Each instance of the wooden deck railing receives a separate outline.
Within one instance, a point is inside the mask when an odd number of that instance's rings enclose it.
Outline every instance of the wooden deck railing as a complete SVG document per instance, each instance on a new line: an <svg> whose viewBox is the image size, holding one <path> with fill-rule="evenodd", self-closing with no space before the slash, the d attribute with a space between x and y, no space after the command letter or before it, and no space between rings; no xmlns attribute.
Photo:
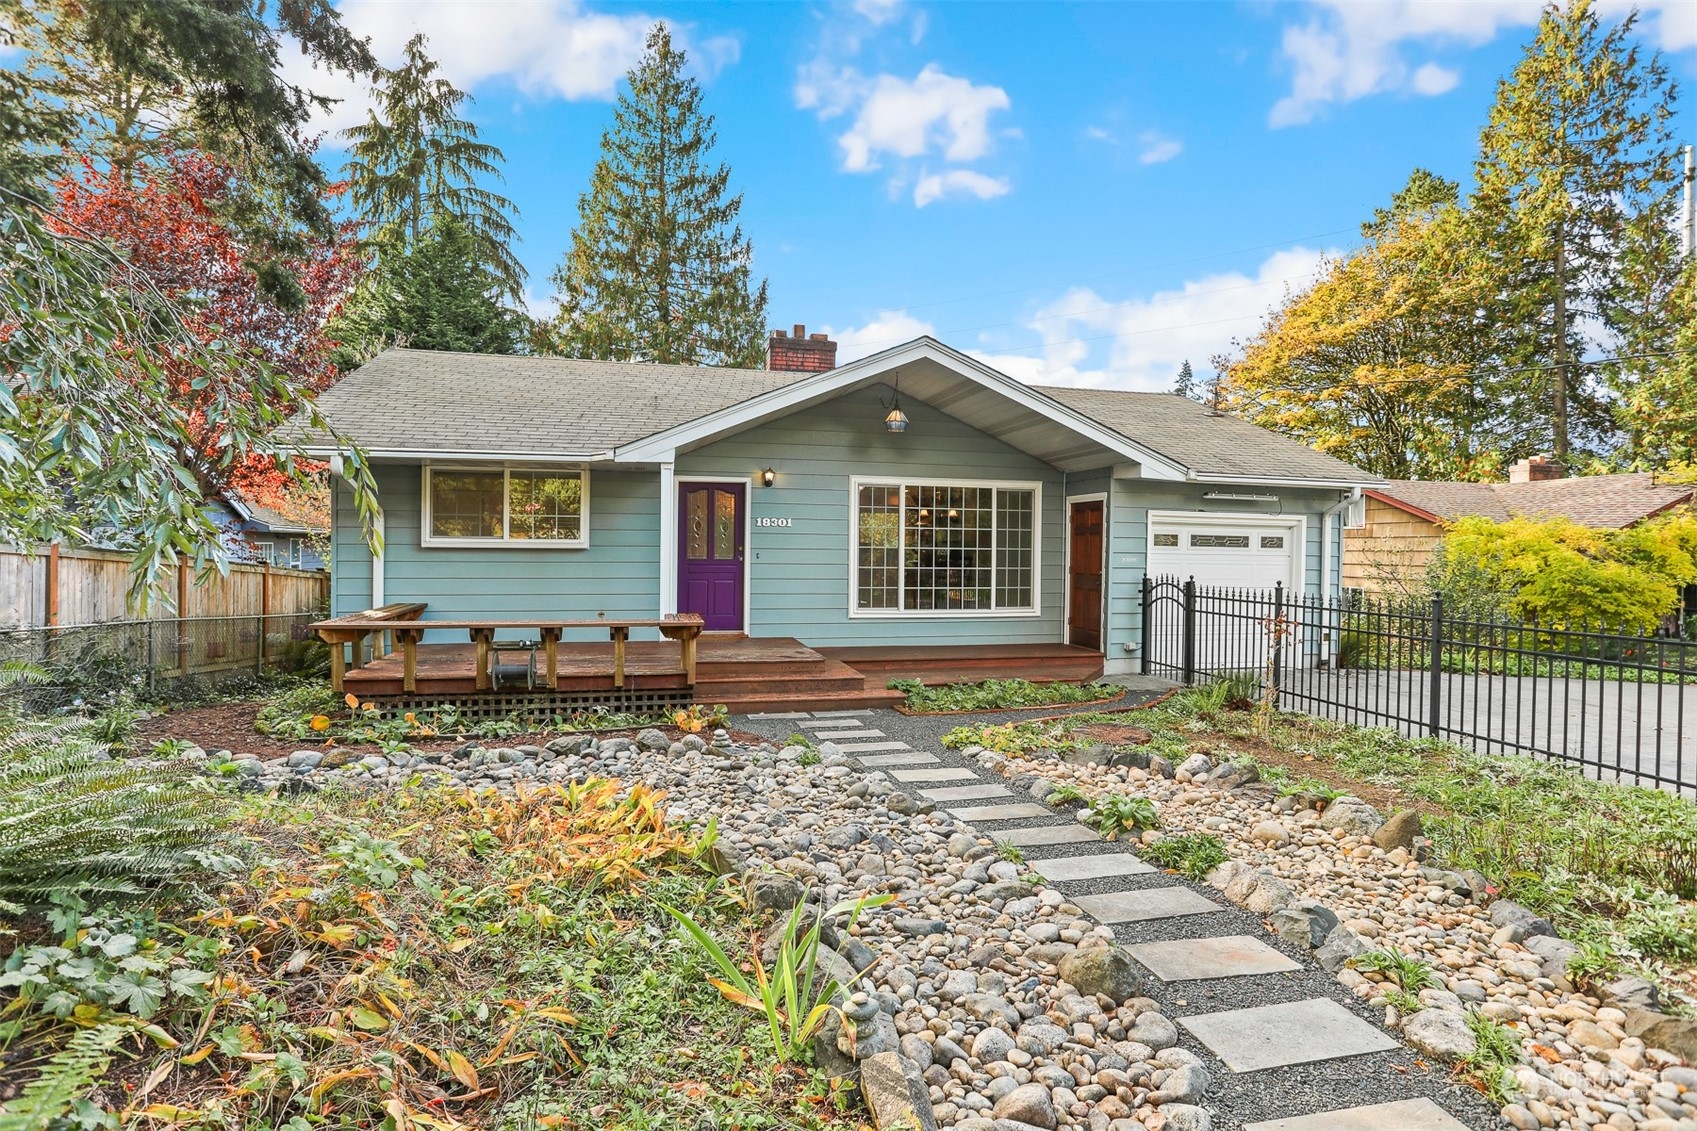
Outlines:
<svg viewBox="0 0 1697 1131"><path fill-rule="evenodd" d="M345 673L341 645L352 642L355 668L361 665L365 639L373 633L391 633L403 656L403 690L409 694L416 690L417 647L426 631L465 630L475 646L476 688L480 691L491 689L490 654L498 631L533 629L538 633L545 655L544 687L556 689L558 678L558 648L563 632L576 629L606 629L613 646L613 687L622 689L626 682L626 648L632 628L655 628L664 639L678 641L687 686L695 685L697 644L704 622L698 614L679 614L657 619L481 620L418 620L425 605L412 606L391 606L317 623L313 627L332 648L332 685L341 692ZM395 609L418 611L393 615Z"/></svg>

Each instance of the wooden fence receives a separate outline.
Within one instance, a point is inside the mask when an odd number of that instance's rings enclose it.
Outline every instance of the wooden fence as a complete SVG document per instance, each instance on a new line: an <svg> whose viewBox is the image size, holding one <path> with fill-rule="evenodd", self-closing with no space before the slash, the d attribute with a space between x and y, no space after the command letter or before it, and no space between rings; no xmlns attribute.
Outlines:
<svg viewBox="0 0 1697 1131"><path fill-rule="evenodd" d="M138 616L128 603L131 577L129 556L118 552L62 548L56 545L38 548L34 553L0 547L0 630L96 625L139 620L163 621L219 617L254 617L315 612L327 601L329 580L326 572L261 565L232 565L226 575L214 574L202 584L187 564L157 586L146 610Z"/></svg>

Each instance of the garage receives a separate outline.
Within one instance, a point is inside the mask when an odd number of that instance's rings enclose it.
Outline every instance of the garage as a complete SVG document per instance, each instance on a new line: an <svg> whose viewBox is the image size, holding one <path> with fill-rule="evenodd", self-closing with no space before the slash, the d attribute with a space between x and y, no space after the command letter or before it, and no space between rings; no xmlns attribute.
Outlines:
<svg viewBox="0 0 1697 1131"><path fill-rule="evenodd" d="M1196 641L1196 665L1202 672L1259 671L1268 659L1269 637L1260 611L1245 617L1230 616L1231 599L1212 596L1208 591L1221 590L1265 592L1282 583L1287 592L1300 592L1303 521L1265 516L1169 515L1151 514L1147 571L1150 579L1183 582L1193 578L1199 591L1198 605L1226 615L1198 617L1203 627ZM1157 655L1182 655L1183 618L1173 615L1157 616L1153 628ZM1171 612L1178 606L1169 600L1158 612Z"/></svg>
<svg viewBox="0 0 1697 1131"><path fill-rule="evenodd" d="M1297 584L1301 520L1269 520L1262 516L1152 516L1147 572L1153 578L1172 577L1182 580L1194 577L1198 587L1270 590L1280 582L1289 590Z"/></svg>

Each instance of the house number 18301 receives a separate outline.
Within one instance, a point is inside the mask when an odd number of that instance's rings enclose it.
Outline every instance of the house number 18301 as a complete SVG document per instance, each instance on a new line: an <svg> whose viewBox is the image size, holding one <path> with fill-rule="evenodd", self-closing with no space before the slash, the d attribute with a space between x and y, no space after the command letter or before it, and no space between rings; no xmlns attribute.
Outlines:
<svg viewBox="0 0 1697 1131"><path fill-rule="evenodd" d="M789 517L773 517L763 516L754 518L754 526L759 527L788 528L793 526L793 519Z"/></svg>

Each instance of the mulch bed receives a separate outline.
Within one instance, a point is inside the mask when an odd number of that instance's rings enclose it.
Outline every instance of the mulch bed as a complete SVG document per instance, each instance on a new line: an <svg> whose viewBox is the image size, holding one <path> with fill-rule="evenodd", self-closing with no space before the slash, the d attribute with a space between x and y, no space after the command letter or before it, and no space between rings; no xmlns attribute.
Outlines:
<svg viewBox="0 0 1697 1131"><path fill-rule="evenodd" d="M144 754L157 742L169 739L184 739L209 751L228 750L237 755L252 755L266 760L286 756L296 750L320 748L326 743L266 736L254 729L254 722L263 702L245 702L176 709L139 722L133 749ZM564 733L594 733L597 737L634 736L646 727L585 731L546 729L498 738L477 738L471 735L408 739L412 748L423 751L456 749L470 739L487 746L539 745ZM767 740L761 736L730 730L733 741L759 743ZM677 739L685 733L672 726L655 727ZM337 742L350 747L369 746L376 750L375 743Z"/></svg>

